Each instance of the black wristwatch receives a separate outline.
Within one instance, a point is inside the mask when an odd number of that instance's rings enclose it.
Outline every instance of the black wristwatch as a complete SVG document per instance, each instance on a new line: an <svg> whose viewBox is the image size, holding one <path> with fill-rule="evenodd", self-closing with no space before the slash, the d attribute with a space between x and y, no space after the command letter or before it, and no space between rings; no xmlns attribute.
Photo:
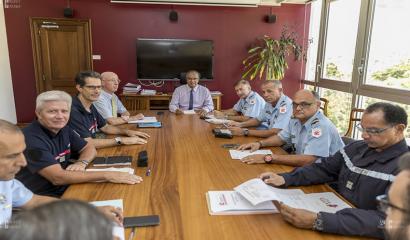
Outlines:
<svg viewBox="0 0 410 240"><path fill-rule="evenodd" d="M244 127L243 132L244 136L248 136L249 134L249 129L245 128Z"/></svg>
<svg viewBox="0 0 410 240"><path fill-rule="evenodd" d="M117 144L120 145L122 144L121 137L115 137L114 139Z"/></svg>

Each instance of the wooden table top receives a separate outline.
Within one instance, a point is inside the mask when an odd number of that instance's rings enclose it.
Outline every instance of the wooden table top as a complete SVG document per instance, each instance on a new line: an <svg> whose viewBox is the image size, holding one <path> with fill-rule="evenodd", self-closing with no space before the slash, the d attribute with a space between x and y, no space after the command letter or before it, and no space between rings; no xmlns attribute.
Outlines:
<svg viewBox="0 0 410 240"><path fill-rule="evenodd" d="M90 201L120 199L124 200L124 216L149 215L156 214L160 216L160 226L140 228L136 231L135 239L173 239L178 240L221 239L264 239L305 239L355 239L346 237L320 233L296 228L283 221L280 214L228 216L209 216L205 194L209 190L231 190L236 186L266 171L281 172L290 171L292 167L265 164L249 165L231 159L228 150L220 146L225 143L246 143L256 138L250 137L236 137L232 139L215 138L210 130L216 126L199 119L198 115L175 115L165 111L163 115L156 115L156 111L147 111L145 116L156 116L158 120L163 122L163 128L141 130L152 135L147 145L139 145L114 147L98 150L98 156L117 155L129 155L134 156L133 166L136 170L136 174L143 177L144 181L140 184L133 185L106 183L96 183L76 184L69 187L63 197ZM151 176L145 176L146 168L136 167L136 160L138 152L147 149ZM305 193L330 191L326 185L319 186L301 187ZM285 153L279 148L272 148L272 151ZM126 229L126 240L130 233L130 229Z"/></svg>

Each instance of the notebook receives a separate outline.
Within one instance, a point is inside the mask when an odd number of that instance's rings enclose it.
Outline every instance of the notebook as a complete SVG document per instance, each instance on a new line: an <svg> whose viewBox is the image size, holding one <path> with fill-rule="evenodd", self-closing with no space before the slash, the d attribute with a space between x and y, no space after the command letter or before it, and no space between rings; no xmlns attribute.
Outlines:
<svg viewBox="0 0 410 240"><path fill-rule="evenodd" d="M131 165L132 161L132 157L130 156L111 156L109 157L96 157L93 161L93 165L96 166L103 166L120 165Z"/></svg>

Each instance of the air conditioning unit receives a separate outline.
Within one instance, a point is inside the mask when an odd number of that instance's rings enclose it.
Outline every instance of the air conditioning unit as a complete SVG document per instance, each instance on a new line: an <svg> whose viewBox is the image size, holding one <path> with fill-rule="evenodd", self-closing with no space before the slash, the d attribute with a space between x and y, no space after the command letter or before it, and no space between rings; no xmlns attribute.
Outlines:
<svg viewBox="0 0 410 240"><path fill-rule="evenodd" d="M312 0L260 0L260 4L258 5L265 6L281 6L282 3L291 4L304 4Z"/></svg>
<svg viewBox="0 0 410 240"><path fill-rule="evenodd" d="M257 7L260 3L261 0L111 0L111 3L128 3L151 4L161 4L184 5L196 5L217 6L223 6L246 7Z"/></svg>

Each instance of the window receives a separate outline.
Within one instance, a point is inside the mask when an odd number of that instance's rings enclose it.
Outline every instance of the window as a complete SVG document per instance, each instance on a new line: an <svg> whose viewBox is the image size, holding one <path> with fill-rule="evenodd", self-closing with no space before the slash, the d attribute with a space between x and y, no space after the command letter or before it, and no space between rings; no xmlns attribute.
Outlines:
<svg viewBox="0 0 410 240"><path fill-rule="evenodd" d="M317 0L313 3L318 2L322 4L319 37L315 36L316 31L309 31L309 40L315 37L319 39L316 56L308 60L308 65L317 62L316 66L320 66L320 72L315 72L312 66L306 69L305 79L305 89L310 89L314 86L321 90L321 96L329 99L329 117L343 135L346 130L351 107L363 108L376 101L388 101L400 105L410 114L410 31L406 30L410 28L410 0ZM312 11L311 22L319 17L313 18L315 9L312 4L311 11ZM410 127L406 131L406 137L410 138ZM315 22L310 26L317 26ZM317 50L312 46L312 51ZM313 78L311 74L316 74Z"/></svg>
<svg viewBox="0 0 410 240"><path fill-rule="evenodd" d="M315 79L317 60L317 55L319 44L319 35L321 15L322 1L314 1L309 3L307 8L310 9L310 16L309 20L304 20L309 22L309 35L307 45L307 58L305 75L305 79L309 81L314 81Z"/></svg>
<svg viewBox="0 0 410 240"><path fill-rule="evenodd" d="M335 1L330 1L329 5L327 25L327 31L325 43L325 52L323 70L323 78L327 79L351 82L354 59L357 33L359 20L360 4L360 0L337 0Z"/></svg>
<svg viewBox="0 0 410 240"><path fill-rule="evenodd" d="M328 112L329 118L335 125L342 136L346 133L348 127L351 108L352 94L347 93L339 91L328 89L321 89L321 96L329 100L328 108Z"/></svg>
<svg viewBox="0 0 410 240"><path fill-rule="evenodd" d="M410 21L410 0L376 0L374 14L371 32L368 62L366 77L366 84L389 88L404 89L410 90L410 32L408 29Z"/></svg>

